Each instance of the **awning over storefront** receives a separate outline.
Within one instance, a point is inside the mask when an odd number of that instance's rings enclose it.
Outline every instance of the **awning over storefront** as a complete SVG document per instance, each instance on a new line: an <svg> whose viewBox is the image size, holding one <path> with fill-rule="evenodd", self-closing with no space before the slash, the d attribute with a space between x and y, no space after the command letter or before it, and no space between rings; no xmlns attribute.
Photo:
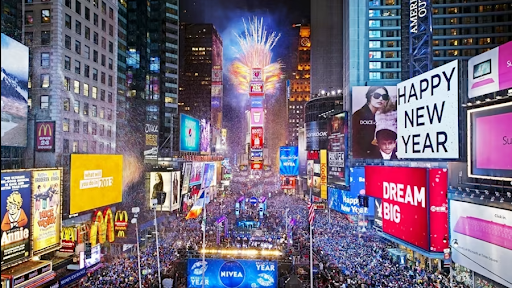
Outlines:
<svg viewBox="0 0 512 288"><path fill-rule="evenodd" d="M429 252L419 248L404 241L398 238L382 232L377 232L380 236L411 249L411 250L429 258L440 259L444 259L444 253Z"/></svg>

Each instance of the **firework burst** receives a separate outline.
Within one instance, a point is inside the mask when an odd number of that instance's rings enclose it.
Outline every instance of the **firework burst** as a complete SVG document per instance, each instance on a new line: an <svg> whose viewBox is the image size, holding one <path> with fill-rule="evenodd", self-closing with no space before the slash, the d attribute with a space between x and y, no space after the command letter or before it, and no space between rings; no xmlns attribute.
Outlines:
<svg viewBox="0 0 512 288"><path fill-rule="evenodd" d="M236 49L237 55L237 59L233 61L229 69L231 81L235 84L239 92L246 93L249 87L251 79L251 72L253 68L261 68L263 71L265 92L270 94L274 93L282 77L282 63L279 61L272 63L272 55L271 50L275 45L281 35L274 32L269 34L263 25L263 17L259 21L257 17L253 17L252 22L249 18L248 25L243 18L244 32L240 34L235 33L240 47Z"/></svg>

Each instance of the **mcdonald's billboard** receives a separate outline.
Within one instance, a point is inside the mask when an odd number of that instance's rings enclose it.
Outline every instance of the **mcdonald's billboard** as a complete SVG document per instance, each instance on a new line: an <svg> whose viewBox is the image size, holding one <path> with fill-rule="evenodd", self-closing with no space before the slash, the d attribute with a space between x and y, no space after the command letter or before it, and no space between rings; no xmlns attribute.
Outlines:
<svg viewBox="0 0 512 288"><path fill-rule="evenodd" d="M36 140L35 147L37 152L55 152L55 121L42 121L40 122L36 122L35 133L35 142Z"/></svg>
<svg viewBox="0 0 512 288"><path fill-rule="evenodd" d="M125 238L128 224L128 216L127 211L116 211L115 215L114 228L117 237L121 238Z"/></svg>
<svg viewBox="0 0 512 288"><path fill-rule="evenodd" d="M73 227L62 227L60 236L62 241L62 245L59 251L65 253L74 253L75 251L75 247L77 240L77 232L78 234L77 228L72 226Z"/></svg>

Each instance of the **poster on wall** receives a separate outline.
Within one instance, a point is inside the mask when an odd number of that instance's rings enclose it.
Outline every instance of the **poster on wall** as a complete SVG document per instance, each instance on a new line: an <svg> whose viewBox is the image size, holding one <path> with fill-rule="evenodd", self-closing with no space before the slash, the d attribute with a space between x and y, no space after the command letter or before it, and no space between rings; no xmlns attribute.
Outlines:
<svg viewBox="0 0 512 288"><path fill-rule="evenodd" d="M32 212L33 254L37 255L45 250L60 246L61 212L61 200L62 170L34 170L32 173L32 198L33 208Z"/></svg>
<svg viewBox="0 0 512 288"><path fill-rule="evenodd" d="M171 211L172 182L172 172L150 172L150 191L149 196L150 200L153 199L157 199L157 205L156 207L157 211ZM151 201L149 201L149 207L152 207Z"/></svg>
<svg viewBox="0 0 512 288"><path fill-rule="evenodd" d="M55 151L55 121L37 121L35 129L35 148L37 152L51 152Z"/></svg>
<svg viewBox="0 0 512 288"><path fill-rule="evenodd" d="M262 150L264 145L263 134L263 127L251 127L251 149L256 150Z"/></svg>
<svg viewBox="0 0 512 288"><path fill-rule="evenodd" d="M512 40L502 45L483 53L469 59L468 64L468 97L472 98L502 90L508 89L512 87Z"/></svg>
<svg viewBox="0 0 512 288"><path fill-rule="evenodd" d="M181 194L183 195L189 193L189 186L191 177L192 163L190 162L186 162L188 163L184 163L182 169L183 170L182 173L183 177L182 188Z"/></svg>
<svg viewBox="0 0 512 288"><path fill-rule="evenodd" d="M398 141L397 153L400 158L409 159L459 159L459 61L455 60L410 79L396 85L398 97L397 108Z"/></svg>
<svg viewBox="0 0 512 288"><path fill-rule="evenodd" d="M467 120L468 126L468 136L467 140L468 146L468 177L487 179L506 181L512 181L512 148L512 135L510 125L512 122L512 102L475 109L468 110Z"/></svg>
<svg viewBox="0 0 512 288"><path fill-rule="evenodd" d="M31 243L30 239L31 233L31 193L31 171L19 171L17 172L2 172L1 177L1 214L2 219L1 228L1 266L9 263L27 258L31 256Z"/></svg>
<svg viewBox="0 0 512 288"><path fill-rule="evenodd" d="M171 187L171 211L178 210L180 207L181 194L180 193L180 186L181 172L179 171L174 171L169 173L171 173L171 183L170 181Z"/></svg>
<svg viewBox="0 0 512 288"><path fill-rule="evenodd" d="M396 103L397 95L395 86L358 86L352 88L352 153L354 159L380 159L391 160L398 159L397 154L397 112Z"/></svg>
<svg viewBox="0 0 512 288"><path fill-rule="evenodd" d="M510 237L512 229L512 211L464 202L450 200L450 237L453 241L457 240L457 246L452 248L452 257L453 261L467 268L485 276L506 286L512 283L512 273L510 273L510 259L512 259L512 240Z"/></svg>
<svg viewBox="0 0 512 288"><path fill-rule="evenodd" d="M346 135L347 131L346 111L332 116L331 117L327 132L328 142L328 146L327 150L328 156L328 183L345 184L345 170L346 148Z"/></svg>

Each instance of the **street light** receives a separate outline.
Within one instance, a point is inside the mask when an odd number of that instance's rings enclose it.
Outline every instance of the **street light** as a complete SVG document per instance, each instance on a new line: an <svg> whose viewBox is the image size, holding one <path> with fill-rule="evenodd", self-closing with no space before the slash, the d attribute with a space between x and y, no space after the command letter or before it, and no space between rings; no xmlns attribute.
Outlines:
<svg viewBox="0 0 512 288"><path fill-rule="evenodd" d="M158 229L157 222L156 212L157 202L158 202L157 199L151 199L151 202L152 208L154 212L154 218L155 234L156 240L157 260L158 274L159 286L160 288L162 287L160 271L161 267L160 266L159 247Z"/></svg>
<svg viewBox="0 0 512 288"><path fill-rule="evenodd" d="M136 228L137 246L138 265L138 270L139 284L139 288L142 288L141 270L140 259L139 241L138 228L138 223L137 218L132 218L131 223L134 224L135 224ZM133 212L135 208L139 209L137 208L139 207L133 207L132 209L132 213Z"/></svg>

